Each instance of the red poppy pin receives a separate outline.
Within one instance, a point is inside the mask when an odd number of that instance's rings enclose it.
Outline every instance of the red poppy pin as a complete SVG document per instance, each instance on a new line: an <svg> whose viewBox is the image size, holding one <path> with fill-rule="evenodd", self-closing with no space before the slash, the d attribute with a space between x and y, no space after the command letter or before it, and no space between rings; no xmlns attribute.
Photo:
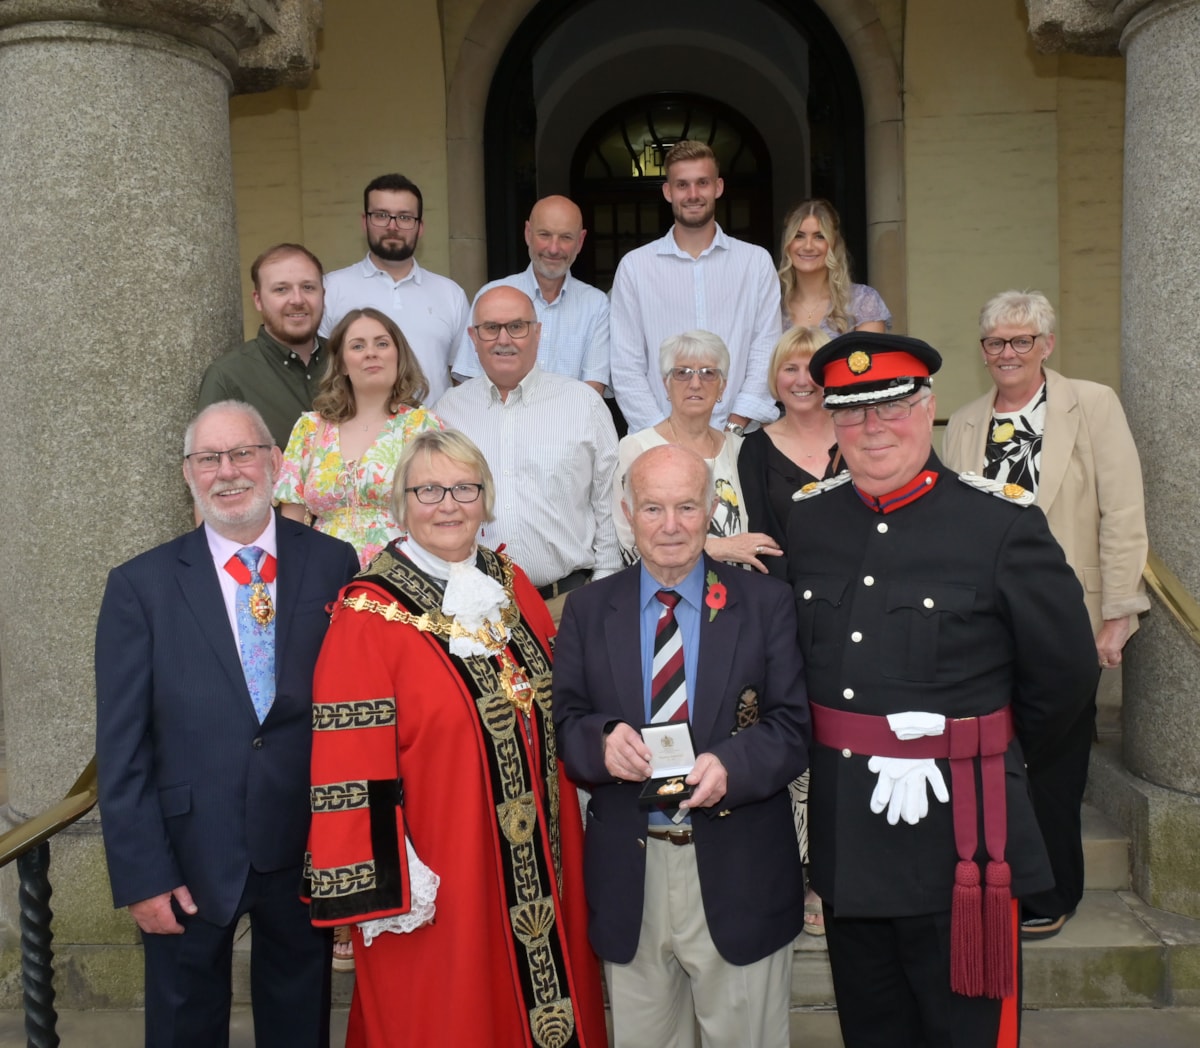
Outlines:
<svg viewBox="0 0 1200 1048"><path fill-rule="evenodd" d="M707 587L705 597L705 605L710 609L709 622L715 620L718 611L725 607L727 599L727 591L725 585L719 581L715 572L710 570L706 574Z"/></svg>

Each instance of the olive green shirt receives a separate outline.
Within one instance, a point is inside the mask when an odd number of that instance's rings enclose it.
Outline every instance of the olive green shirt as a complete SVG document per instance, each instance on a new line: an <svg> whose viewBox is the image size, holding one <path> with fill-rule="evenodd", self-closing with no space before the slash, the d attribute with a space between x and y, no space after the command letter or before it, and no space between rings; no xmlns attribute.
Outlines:
<svg viewBox="0 0 1200 1048"><path fill-rule="evenodd" d="M285 449L292 429L300 414L310 410L325 364L325 340L320 337L307 365L293 350L277 342L260 326L257 337L220 356L209 365L201 381L197 403L198 411L216 402L231 399L249 403L261 413L277 446Z"/></svg>

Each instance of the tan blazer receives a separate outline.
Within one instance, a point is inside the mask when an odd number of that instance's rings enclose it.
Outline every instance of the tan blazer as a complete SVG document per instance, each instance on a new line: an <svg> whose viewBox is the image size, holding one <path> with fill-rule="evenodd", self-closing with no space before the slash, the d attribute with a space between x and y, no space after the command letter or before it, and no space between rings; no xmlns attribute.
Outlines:
<svg viewBox="0 0 1200 1048"><path fill-rule="evenodd" d="M1047 409L1036 504L1045 512L1050 528L1082 585L1094 634L1106 620L1130 616L1131 632L1137 628L1137 614L1150 608L1142 579L1148 548L1141 469L1135 445L1118 397L1110 387L1088 381L1067 378L1046 367ZM943 442L944 461L952 470L982 472L995 392L990 392L956 411L950 418Z"/></svg>

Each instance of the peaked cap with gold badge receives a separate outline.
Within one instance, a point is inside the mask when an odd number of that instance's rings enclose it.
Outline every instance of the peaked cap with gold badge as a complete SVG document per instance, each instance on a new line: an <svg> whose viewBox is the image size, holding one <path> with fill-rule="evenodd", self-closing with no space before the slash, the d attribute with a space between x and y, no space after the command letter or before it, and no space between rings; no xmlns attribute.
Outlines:
<svg viewBox="0 0 1200 1048"><path fill-rule="evenodd" d="M852 331L835 338L817 350L809 364L809 373L813 380L824 387L823 405L829 409L884 402L909 396L923 386L931 386L930 377L941 368L942 356L923 340L885 333Z"/></svg>

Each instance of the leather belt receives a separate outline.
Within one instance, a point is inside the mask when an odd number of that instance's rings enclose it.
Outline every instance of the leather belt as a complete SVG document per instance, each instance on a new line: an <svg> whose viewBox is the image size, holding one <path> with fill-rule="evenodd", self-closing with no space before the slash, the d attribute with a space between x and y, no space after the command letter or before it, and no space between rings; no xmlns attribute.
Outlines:
<svg viewBox="0 0 1200 1048"><path fill-rule="evenodd" d="M693 844L693 830L684 828L663 828L649 827L646 834L653 839L666 841L674 845L681 846Z"/></svg>
<svg viewBox="0 0 1200 1048"><path fill-rule="evenodd" d="M591 569L578 569L554 582L538 587L537 591L543 599L550 599L561 595L583 586L591 580L592 574Z"/></svg>
<svg viewBox="0 0 1200 1048"><path fill-rule="evenodd" d="M1010 919L1011 903L1011 872L1005 857L1007 826L1004 756L1016 733L1010 705L979 717L946 719L943 735L903 741L896 737L884 716L856 714L811 703L814 741L844 754L917 759L941 758L949 760L954 835L958 860L952 904L951 955L951 988L964 996L1002 999L1012 995L1014 986ZM978 812L974 763L979 762L984 836L988 857L985 894L975 856L978 846Z"/></svg>

